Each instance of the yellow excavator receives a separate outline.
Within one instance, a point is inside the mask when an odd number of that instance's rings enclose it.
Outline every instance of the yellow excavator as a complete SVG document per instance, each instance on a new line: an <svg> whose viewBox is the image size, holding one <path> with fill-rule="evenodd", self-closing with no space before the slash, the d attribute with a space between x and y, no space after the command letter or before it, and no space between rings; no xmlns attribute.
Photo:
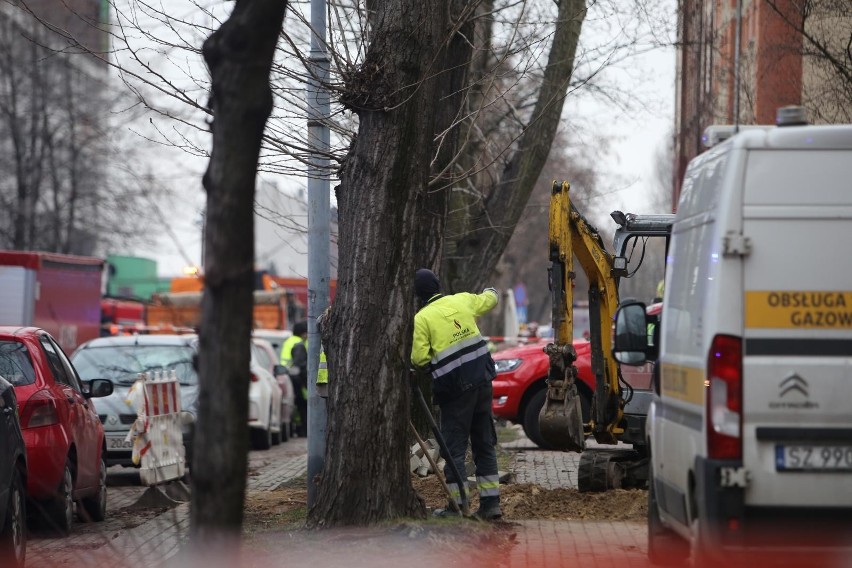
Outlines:
<svg viewBox="0 0 852 568"><path fill-rule="evenodd" d="M582 453L578 475L579 491L603 491L611 488L647 486L647 455L645 437L645 419L652 394L652 390L633 388L622 376L621 369L612 352L612 323L619 301L618 288L620 280L631 276L641 267L641 259L634 268L628 253L641 246L643 259L648 238L664 238L666 251L674 214L636 215L614 211L611 216L618 226L613 242L614 254L608 252L596 228L583 217L570 200L570 183L554 181L551 194L549 228L551 270L550 277L554 342L544 348L550 362L545 403L539 417L540 434L553 448ZM591 365L595 385L588 422L584 424L577 382L576 353L573 347L574 261L575 255L589 280L588 301L590 321ZM587 444L587 437L594 438L594 444Z"/></svg>

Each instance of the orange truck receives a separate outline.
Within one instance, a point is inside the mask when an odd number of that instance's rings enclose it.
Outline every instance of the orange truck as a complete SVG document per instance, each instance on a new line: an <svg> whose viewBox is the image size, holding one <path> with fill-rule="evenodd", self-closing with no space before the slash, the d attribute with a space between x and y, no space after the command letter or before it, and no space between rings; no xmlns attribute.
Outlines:
<svg viewBox="0 0 852 568"><path fill-rule="evenodd" d="M146 307L145 319L148 329L164 332L175 330L197 329L201 322L201 306L202 292L173 292L157 295ZM253 324L255 328L270 329L287 329L287 301L286 290L256 290L254 294Z"/></svg>

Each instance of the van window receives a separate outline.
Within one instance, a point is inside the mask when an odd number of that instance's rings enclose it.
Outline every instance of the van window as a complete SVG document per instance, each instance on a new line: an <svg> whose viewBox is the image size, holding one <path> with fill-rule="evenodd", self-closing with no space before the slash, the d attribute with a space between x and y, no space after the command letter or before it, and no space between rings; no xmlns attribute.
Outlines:
<svg viewBox="0 0 852 568"><path fill-rule="evenodd" d="M697 319L704 306L706 291L711 279L718 269L718 250L714 251L712 238L714 223L706 221L700 224L693 224L685 230L679 229L674 232L671 243L665 291L667 324L663 326L662 331L665 337L666 351L699 354L700 348L700 338L697 333L683 333L677 330L691 329L700 330Z"/></svg>
<svg viewBox="0 0 852 568"><path fill-rule="evenodd" d="M718 197L722 192L722 186L730 152L727 145L714 150L691 163L685 174L680 201L678 205L678 212L681 218L686 218L715 209L718 201Z"/></svg>

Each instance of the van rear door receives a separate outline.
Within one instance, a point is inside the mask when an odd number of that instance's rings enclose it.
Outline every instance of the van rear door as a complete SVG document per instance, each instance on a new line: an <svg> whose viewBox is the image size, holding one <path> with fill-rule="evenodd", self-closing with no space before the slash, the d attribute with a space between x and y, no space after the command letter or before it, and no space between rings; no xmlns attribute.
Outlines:
<svg viewBox="0 0 852 568"><path fill-rule="evenodd" d="M852 127L848 127L840 147L811 149L806 146L749 150L743 191L743 236L750 241L750 250L743 259L744 297L743 391L743 462L750 475L746 505L830 507L852 506L852 264L849 260L852 228Z"/></svg>

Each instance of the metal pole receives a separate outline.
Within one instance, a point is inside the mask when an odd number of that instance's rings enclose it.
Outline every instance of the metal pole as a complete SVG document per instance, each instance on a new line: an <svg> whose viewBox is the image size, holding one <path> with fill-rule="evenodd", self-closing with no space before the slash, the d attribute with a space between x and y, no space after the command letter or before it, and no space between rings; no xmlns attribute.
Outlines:
<svg viewBox="0 0 852 568"><path fill-rule="evenodd" d="M329 71L329 64L326 41L326 0L311 0L311 42L308 91L308 141L312 154L308 171L308 390L308 461L307 465L308 507L312 507L316 499L315 477L324 468L325 443L327 420L325 400L318 395L316 384L321 339L316 326L316 318L329 306L330 274L330 192L328 151L330 147L330 132L325 120L330 114L329 94L325 88Z"/></svg>
<svg viewBox="0 0 852 568"><path fill-rule="evenodd" d="M742 0L737 0L736 9L734 63L735 68L734 85L734 133L738 132L740 121L740 84L741 80L740 65L740 49L742 29Z"/></svg>

